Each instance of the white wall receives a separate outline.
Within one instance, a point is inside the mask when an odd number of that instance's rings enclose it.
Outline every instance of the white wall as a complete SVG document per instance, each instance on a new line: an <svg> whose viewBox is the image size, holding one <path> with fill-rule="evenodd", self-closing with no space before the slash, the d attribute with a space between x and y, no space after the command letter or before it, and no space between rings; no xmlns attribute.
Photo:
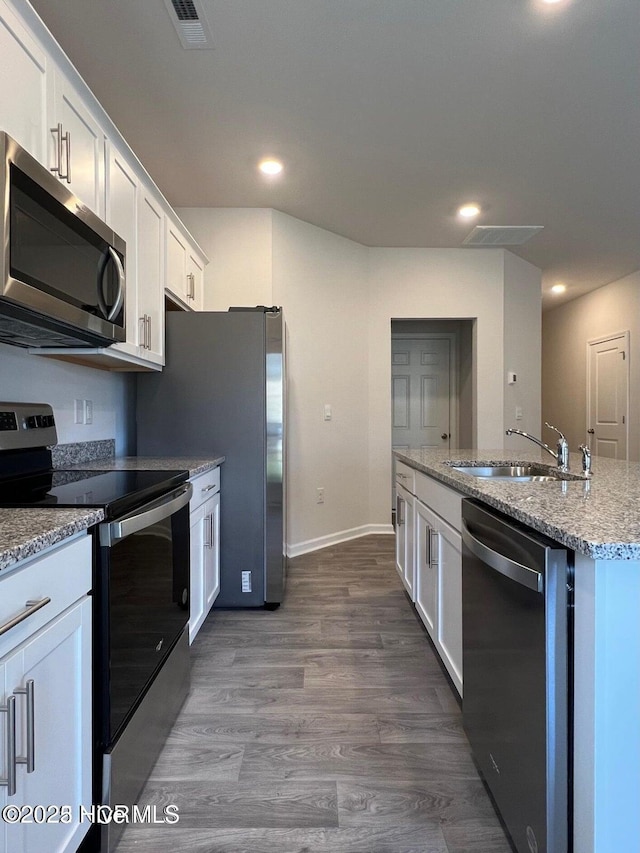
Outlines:
<svg viewBox="0 0 640 853"><path fill-rule="evenodd" d="M541 436L541 306L541 275L539 269L509 252L504 252L504 356L503 369L504 393L504 425L521 429L537 437ZM501 444L506 448L534 449L531 442L519 436L504 436ZM507 385L506 376L507 371L515 372L517 377L515 385ZM543 440L554 447L556 439L546 428ZM522 419L516 422L516 406L522 410Z"/></svg>
<svg viewBox="0 0 640 853"><path fill-rule="evenodd" d="M391 319L439 318L444 319L475 318L476 432L478 447L493 448L503 447L503 315L504 251L497 249L418 249L374 248L368 250L369 322L369 448L370 491L369 516L371 523L383 523L389 520L389 495L391 479Z"/></svg>
<svg viewBox="0 0 640 853"><path fill-rule="evenodd" d="M587 341L628 330L630 334L629 368L630 372L629 455L630 461L640 461L640 353L637 345L640 340L640 270L632 274L546 312L543 317L542 332L542 409L543 417L564 431L573 451L586 440L587 402Z"/></svg>
<svg viewBox="0 0 640 853"><path fill-rule="evenodd" d="M193 233L210 260L205 269L205 311L225 311L232 305L269 305L273 304L272 289L272 209L232 208L209 209L195 208L176 208L177 212L189 230Z"/></svg>
<svg viewBox="0 0 640 853"><path fill-rule="evenodd" d="M97 370L31 354L21 348L0 344L0 397L3 401L49 403L53 406L59 443L81 442L116 438L116 453L123 454L131 451L134 409L132 394L134 378L130 375ZM93 400L93 423L89 425L74 424L74 402L75 398Z"/></svg>
<svg viewBox="0 0 640 853"><path fill-rule="evenodd" d="M526 335L505 340L505 309L510 318L533 310L540 302L540 271L498 249L371 249L273 210L187 209L179 211L188 227L212 259L207 271L207 308L224 310L231 304L282 304L289 329L289 511L287 540L293 554L339 540L341 536L376 530L390 530L391 440L390 359L392 319L430 318L473 321L474 382L471 420L465 434L476 435L478 447L499 448L504 447L505 387L505 342L510 360L530 378L531 386L523 406L529 418L536 418L540 386L533 367L540 357L540 342L535 340L536 317L530 317ZM333 407L333 420L323 421L323 406L327 403ZM325 504L316 504L316 488L325 488Z"/></svg>
<svg viewBox="0 0 640 853"><path fill-rule="evenodd" d="M327 544L370 531L367 498L369 489L367 441L368 404L367 371L367 305L365 277L366 249L359 244L275 211L273 225L273 294L275 303L283 305L288 326L289 412L289 506L288 541L296 546L293 553ZM319 486L325 489L325 504L316 504L316 490ZM332 421L324 421L324 404L332 406Z"/></svg>

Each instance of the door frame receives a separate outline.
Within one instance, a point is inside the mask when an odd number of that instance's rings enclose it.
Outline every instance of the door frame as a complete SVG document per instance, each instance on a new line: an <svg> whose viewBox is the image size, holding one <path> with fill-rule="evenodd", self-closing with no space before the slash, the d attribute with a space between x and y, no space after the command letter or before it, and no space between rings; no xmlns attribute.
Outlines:
<svg viewBox="0 0 640 853"><path fill-rule="evenodd" d="M411 339L431 340L436 339L448 339L450 344L449 379L449 408L450 432L449 449L458 447L459 424L458 385L458 333L454 331L449 332L427 332L415 333L401 332L397 333L391 332L391 345L394 340Z"/></svg>
<svg viewBox="0 0 640 853"><path fill-rule="evenodd" d="M586 439L585 443L590 446L590 436L588 432L590 425L591 395L591 370L590 347L602 343L620 338L624 338L624 347L626 367L626 406L625 429L626 455L625 459L629 462L629 454L630 390L630 332L629 329L601 336L586 341L586 418L585 435Z"/></svg>

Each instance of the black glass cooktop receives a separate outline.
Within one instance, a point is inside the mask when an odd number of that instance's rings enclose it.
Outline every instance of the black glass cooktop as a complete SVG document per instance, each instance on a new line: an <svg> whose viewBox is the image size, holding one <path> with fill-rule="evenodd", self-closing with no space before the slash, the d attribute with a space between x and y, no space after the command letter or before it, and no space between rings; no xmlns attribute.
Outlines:
<svg viewBox="0 0 640 853"><path fill-rule="evenodd" d="M103 508L108 518L123 514L176 488L188 478L188 471L132 471L53 470L10 479L0 482L0 507L78 507L83 506Z"/></svg>

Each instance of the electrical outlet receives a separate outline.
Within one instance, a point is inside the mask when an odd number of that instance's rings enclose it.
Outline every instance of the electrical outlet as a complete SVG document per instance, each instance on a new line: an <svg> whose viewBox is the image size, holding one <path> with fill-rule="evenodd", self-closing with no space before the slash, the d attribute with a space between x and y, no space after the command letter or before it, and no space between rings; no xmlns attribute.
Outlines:
<svg viewBox="0 0 640 853"><path fill-rule="evenodd" d="M324 503L324 489L323 487L319 487L318 489L317 487L317 494L316 501L319 505Z"/></svg>
<svg viewBox="0 0 640 853"><path fill-rule="evenodd" d="M520 406L516 406L515 409L515 419L518 421L523 419L523 408Z"/></svg>
<svg viewBox="0 0 640 853"><path fill-rule="evenodd" d="M241 575L242 577L242 593L249 593L252 591L251 578L251 571L242 571Z"/></svg>
<svg viewBox="0 0 640 853"><path fill-rule="evenodd" d="M90 400L84 400L84 409L85 417L84 424L93 424L93 402Z"/></svg>
<svg viewBox="0 0 640 853"><path fill-rule="evenodd" d="M77 424L83 424L85 416L84 401L80 399L74 399L74 422Z"/></svg>

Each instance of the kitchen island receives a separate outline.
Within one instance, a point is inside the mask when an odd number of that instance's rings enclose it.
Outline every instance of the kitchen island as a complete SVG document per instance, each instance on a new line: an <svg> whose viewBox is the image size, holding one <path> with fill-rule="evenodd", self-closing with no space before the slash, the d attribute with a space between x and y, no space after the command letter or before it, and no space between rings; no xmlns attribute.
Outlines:
<svg viewBox="0 0 640 853"><path fill-rule="evenodd" d="M574 753L573 772L574 824L574 853L614 853L640 850L640 705L640 464L595 458L593 478L580 477L581 460L578 454L571 454L569 478L540 482L515 482L480 479L455 469L454 465L537 464L554 470L553 459L540 451L474 450L450 451L395 451L396 460L464 496L473 497L570 548L575 554L574 654Z"/></svg>

